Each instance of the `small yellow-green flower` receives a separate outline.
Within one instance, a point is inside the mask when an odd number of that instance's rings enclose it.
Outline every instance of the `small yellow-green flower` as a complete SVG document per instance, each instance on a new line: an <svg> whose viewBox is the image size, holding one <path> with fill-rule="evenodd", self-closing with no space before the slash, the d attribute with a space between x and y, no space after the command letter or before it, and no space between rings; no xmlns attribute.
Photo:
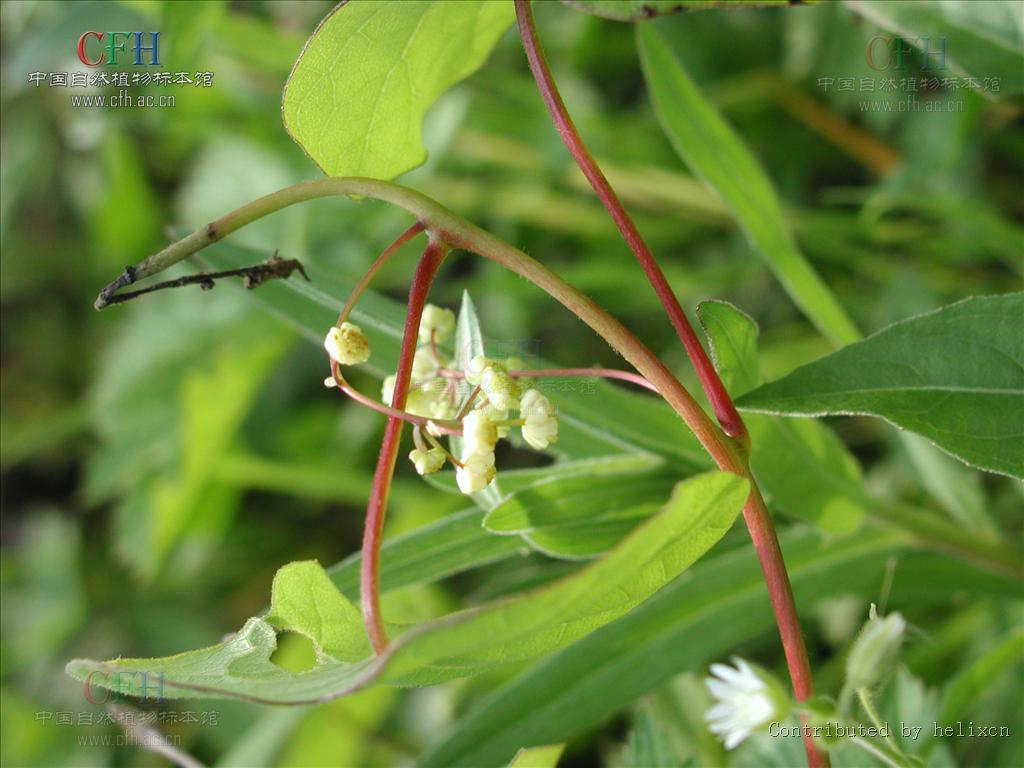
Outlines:
<svg viewBox="0 0 1024 768"><path fill-rule="evenodd" d="M419 339L421 343L429 343L432 335L436 343L442 343L450 336L455 327L455 315L451 310L438 307L428 303L424 308L421 318L419 329Z"/></svg>
<svg viewBox="0 0 1024 768"><path fill-rule="evenodd" d="M426 451L415 449L409 453L409 459L413 463L418 474L422 476L435 473L441 469L444 465L446 460L443 452L436 448L432 448Z"/></svg>
<svg viewBox="0 0 1024 768"><path fill-rule="evenodd" d="M359 327L349 322L343 322L340 327L336 326L329 329L324 341L324 347L330 356L336 363L343 365L352 365L366 362L370 356L370 347L367 339Z"/></svg>
<svg viewBox="0 0 1024 768"><path fill-rule="evenodd" d="M465 452L462 458L463 466L456 469L456 478L458 486L463 493L468 495L482 490L488 486L495 476L494 457L493 452Z"/></svg>
<svg viewBox="0 0 1024 768"><path fill-rule="evenodd" d="M523 395L520 407L521 414L524 420L522 435L527 444L537 450L542 450L558 440L558 423L555 413L555 408L547 398L535 389L530 389Z"/></svg>

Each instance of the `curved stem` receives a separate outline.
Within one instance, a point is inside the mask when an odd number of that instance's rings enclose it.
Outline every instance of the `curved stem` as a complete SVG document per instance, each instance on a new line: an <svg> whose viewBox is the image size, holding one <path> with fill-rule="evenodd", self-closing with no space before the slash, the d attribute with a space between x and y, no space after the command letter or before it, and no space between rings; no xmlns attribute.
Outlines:
<svg viewBox="0 0 1024 768"><path fill-rule="evenodd" d="M380 611L378 582L380 544L389 491L399 449L404 421L391 415L387 420L368 502L364 531L360 572L361 604L365 627L372 646L378 655L385 650L388 642ZM421 317L431 283L448 249L441 243L431 237L418 263L410 289L406 318L397 366L392 407L400 410L404 408L409 388Z"/></svg>
<svg viewBox="0 0 1024 768"><path fill-rule="evenodd" d="M343 376L338 365L332 362L333 379L339 390L357 402L384 415L418 426L425 427L430 423L438 431L444 434L460 436L462 432L457 421L451 420L435 420L413 414L378 402L355 389Z"/></svg>
<svg viewBox="0 0 1024 768"><path fill-rule="evenodd" d="M529 0L515 0L517 21L527 59L542 98L560 137L610 216L650 282L695 369L703 389L720 424L727 434L743 442L747 437L746 427L660 268L632 220L582 140L554 82L540 45Z"/></svg>
<svg viewBox="0 0 1024 768"><path fill-rule="evenodd" d="M515 378L603 378L620 380L635 384L656 393L658 389L642 376L628 371L596 367L587 368L537 369L510 370L506 372L509 376ZM437 373L443 378L461 379L465 378L465 371L441 368Z"/></svg>
<svg viewBox="0 0 1024 768"><path fill-rule="evenodd" d="M421 222L417 221L406 230L389 246L381 253L364 274L356 285L339 314L336 324L340 326L346 319L351 312L356 302L380 269L400 247L426 228Z"/></svg>

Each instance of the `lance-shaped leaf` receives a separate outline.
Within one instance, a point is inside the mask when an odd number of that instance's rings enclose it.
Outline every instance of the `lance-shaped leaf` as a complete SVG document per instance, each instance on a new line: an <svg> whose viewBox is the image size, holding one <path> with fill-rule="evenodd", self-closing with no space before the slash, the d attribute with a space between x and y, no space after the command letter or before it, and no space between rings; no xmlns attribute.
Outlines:
<svg viewBox="0 0 1024 768"><path fill-rule="evenodd" d="M571 559L589 557L604 553L644 518L656 512L670 493L675 479L669 472L648 472L644 474L555 477L539 481L508 496L485 516L483 524L491 532L505 534L519 534L534 548L551 556Z"/></svg>
<svg viewBox="0 0 1024 768"><path fill-rule="evenodd" d="M511 3L470 0L431 2L424 0L352 0L338 5L318 26L297 60L284 90L282 114L286 130L327 175L364 176L388 180L422 163L426 157L420 134L424 113L444 91L479 68L513 19Z"/></svg>
<svg viewBox="0 0 1024 768"><path fill-rule="evenodd" d="M637 34L644 74L660 123L676 151L697 175L701 176L731 210L737 221L793 300L822 333L836 343L848 343L859 337L856 329L830 290L796 246L783 218L781 205L769 178L755 157L714 107L700 92L658 32L649 25L639 25Z"/></svg>
<svg viewBox="0 0 1024 768"><path fill-rule="evenodd" d="M871 337L800 368L743 396L738 402L743 409L799 416L862 414L878 416L902 428L922 435L971 466L1024 478L1024 293L968 299L941 309L891 325Z"/></svg>
<svg viewBox="0 0 1024 768"><path fill-rule="evenodd" d="M1002 95L1024 92L1024 5L1018 2L1003 2L995 0L974 0L968 3L951 3L934 0L916 0L912 2L895 2L891 0L847 0L846 6L883 29L896 34L907 44L920 48L922 66L941 76L953 73L974 77L986 86L977 91L989 99ZM876 55L881 59L893 52L879 44ZM886 38L886 45L893 46L892 38Z"/></svg>
<svg viewBox="0 0 1024 768"><path fill-rule="evenodd" d="M237 697L265 703L306 704L342 696L375 682L394 685L423 685L474 674L506 664L530 660L557 650L626 613L674 579L719 540L732 525L748 493L748 481L735 475L714 471L681 482L661 512L633 531L607 556L547 586L421 625L398 636L383 655L352 662L331 655L332 650L350 659L362 646L362 628L354 624L355 610L339 592L328 595L325 575L309 563L283 569L288 584L275 584L275 601L268 618L252 617L238 633L218 645L170 657L154 659L119 659L107 662L77 659L66 666L74 678L129 695L153 695L155 685L165 698ZM276 646L276 631L297 631L320 642L316 666L303 672L293 673L274 665L269 658Z"/></svg>

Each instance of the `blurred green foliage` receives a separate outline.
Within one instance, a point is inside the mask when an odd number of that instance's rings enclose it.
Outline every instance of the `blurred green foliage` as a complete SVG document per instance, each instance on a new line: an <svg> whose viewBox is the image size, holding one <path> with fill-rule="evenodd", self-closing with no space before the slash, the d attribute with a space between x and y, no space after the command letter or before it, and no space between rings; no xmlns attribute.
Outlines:
<svg viewBox="0 0 1024 768"><path fill-rule="evenodd" d="M281 126L281 92L291 65L330 2L7 2L0 4L2 59L0 246L2 450L2 763L13 766L159 766L156 755L84 740L119 733L62 670L70 656L164 655L214 642L265 607L274 570L289 561L315 559L328 566L356 551L382 419L324 392L322 352L237 286L174 291L95 314L91 300L110 277L167 241L165 227L193 228L257 196L319 173ZM963 110L949 113L861 112L858 94L818 87L819 77L875 77L864 58L865 42L879 30L844 6L825 3L799 9L711 10L651 22L775 181L795 241L864 332L971 295L1020 290L1024 273L1024 206L1019 190L1024 164L1021 103L957 91ZM508 33L483 69L442 97L426 116L427 163L400 179L536 256L633 327L689 385L692 377L651 291L551 129L514 33ZM537 7L538 24L557 78L578 125L652 247L685 308L711 297L730 301L758 321L761 375L775 379L832 348L792 304L715 196L690 175L661 131L644 86L632 27L548 2ZM858 578L847 581L845 556L820 555L821 540L793 518L784 518L802 612L827 622L806 627L822 690L836 693L851 632L836 631L837 601L893 600L918 630L885 705L920 718L1016 725L1008 739L937 739L925 748L933 764L1020 765L1021 757L1020 592L979 582L947 558L921 559L887 540L851 563ZM502 697L545 697L540 668L494 673L421 690L372 689L316 709L268 709L228 702L165 704L160 726L203 762L225 766L385 765L457 751L498 724ZM873 495L939 510L955 523L1020 540L1023 493L1016 481L969 471L865 418L829 422L863 468L864 482ZM174 108L103 110L71 106L68 88L31 85L28 73L77 70L74 43L88 29L160 29L164 71L213 71L213 87L180 89ZM636 764L637 756L674 749L712 765L722 757L701 726L700 689L690 675L663 681L652 671L650 696L630 711L577 708L563 765ZM452 308L468 288L493 339L567 365L616 364L614 354L530 286L489 263L456 254L432 296ZM300 260L324 274L356 277L408 221L384 206L324 200L286 210L236 233L232 244ZM430 584L403 583L384 597L389 620L417 622L565 573L567 565L502 541L502 562ZM389 512L388 537L440 520L463 505L459 499L423 484L403 465ZM649 622L679 612L669 591L609 629L628 647ZM775 637L697 626L702 633L740 642L767 667L782 667ZM711 576L738 568L745 533L734 530L701 567ZM406 290L412 249L386 268L374 287L400 301ZM741 764L787 765L779 744L764 739L744 748ZM285 636L275 661L301 669L311 651L299 636ZM681 651L664 663L665 675L702 670ZM574 648L557 662L595 672L593 658ZM527 468L537 459L512 451L503 465ZM737 624L759 610L753 586L749 606L733 614ZM449 730L472 711L482 711L463 732ZM378 382L361 372L355 382L372 392ZM185 711L207 716L204 722L180 722ZM692 585L675 591L696 601Z"/></svg>

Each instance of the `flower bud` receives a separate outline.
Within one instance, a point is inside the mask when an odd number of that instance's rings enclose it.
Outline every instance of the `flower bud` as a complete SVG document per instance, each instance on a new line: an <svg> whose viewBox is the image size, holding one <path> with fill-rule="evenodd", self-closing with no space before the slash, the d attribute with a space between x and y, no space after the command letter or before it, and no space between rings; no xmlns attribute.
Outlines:
<svg viewBox="0 0 1024 768"><path fill-rule="evenodd" d="M853 690L864 688L874 690L879 688L887 682L898 661L900 648L907 624L900 613L894 613L879 619L872 603L869 621L865 624L852 646L847 659L846 669L847 675L846 685Z"/></svg>
<svg viewBox="0 0 1024 768"><path fill-rule="evenodd" d="M324 347L332 359L337 363L343 365L352 365L365 362L370 358L370 349L368 341L358 326L344 321L340 327L336 326L329 329L324 341Z"/></svg>
<svg viewBox="0 0 1024 768"><path fill-rule="evenodd" d="M462 425L464 446L467 454L493 452L498 439L497 428L487 413L481 410L473 410L463 418Z"/></svg>
<svg viewBox="0 0 1024 768"><path fill-rule="evenodd" d="M438 307L427 303L422 313L419 329L419 342L426 344L430 342L432 334L436 343L442 343L450 336L455 327L455 315L451 310Z"/></svg>
<svg viewBox="0 0 1024 768"><path fill-rule="evenodd" d="M519 388L515 381L510 377L504 367L496 363L492 363L485 368L480 380L480 386L489 401L496 409L505 411L519 407Z"/></svg>
<svg viewBox="0 0 1024 768"><path fill-rule="evenodd" d="M390 406L393 400L394 391L396 383L396 375L389 375L383 380L381 392L381 401L385 404Z"/></svg>
<svg viewBox="0 0 1024 768"><path fill-rule="evenodd" d="M523 396L520 406L520 410L525 422L522 428L522 435L525 442L536 450L542 450L558 440L558 424L554 407L548 399L535 389L530 389Z"/></svg>
<svg viewBox="0 0 1024 768"><path fill-rule="evenodd" d="M429 347L419 347L415 353L412 366L411 377L414 382L417 382L435 377L438 371L439 363L434 357Z"/></svg>
<svg viewBox="0 0 1024 768"><path fill-rule="evenodd" d="M444 466L446 459L444 453L440 450L436 448L432 448L426 451L415 449L409 453L409 459L413 463L418 474L422 476L432 474L438 471Z"/></svg>
<svg viewBox="0 0 1024 768"><path fill-rule="evenodd" d="M458 486L463 493L467 495L481 491L488 486L495 476L494 457L493 452L468 452L462 457L463 467L456 467L456 478Z"/></svg>

